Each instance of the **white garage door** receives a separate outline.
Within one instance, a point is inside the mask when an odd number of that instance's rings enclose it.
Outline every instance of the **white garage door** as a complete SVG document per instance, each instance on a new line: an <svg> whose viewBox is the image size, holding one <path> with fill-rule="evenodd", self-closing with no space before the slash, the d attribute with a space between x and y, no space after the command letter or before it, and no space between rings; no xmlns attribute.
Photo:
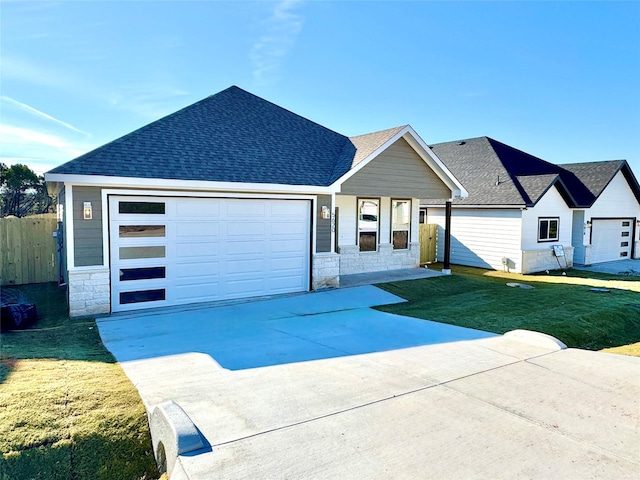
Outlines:
<svg viewBox="0 0 640 480"><path fill-rule="evenodd" d="M631 248L633 240L633 219L595 219L592 221L591 244L591 263L598 263L631 258Z"/></svg>
<svg viewBox="0 0 640 480"><path fill-rule="evenodd" d="M305 200L143 197L109 196L112 311L118 311L304 291L309 290L310 224L310 202Z"/></svg>

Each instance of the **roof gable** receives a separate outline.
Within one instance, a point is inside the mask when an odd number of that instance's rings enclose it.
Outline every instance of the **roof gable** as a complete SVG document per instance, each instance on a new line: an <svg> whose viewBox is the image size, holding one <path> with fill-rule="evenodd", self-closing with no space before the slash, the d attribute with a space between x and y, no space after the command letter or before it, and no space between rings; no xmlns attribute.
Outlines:
<svg viewBox="0 0 640 480"><path fill-rule="evenodd" d="M471 205L534 206L554 184L569 207L576 208L589 208L604 190L619 170L623 172L636 196L640 200L640 188L636 179L626 161L589 162L574 164L556 165L487 137L471 139L432 145L433 150L470 193L468 199L456 200L456 204Z"/></svg>
<svg viewBox="0 0 640 480"><path fill-rule="evenodd" d="M562 168L573 173L585 186L594 197L594 202L600 196L616 175L620 170L622 172L631 189L640 204L640 186L638 182L626 160L614 160L612 161L590 162L567 164L560 165Z"/></svg>

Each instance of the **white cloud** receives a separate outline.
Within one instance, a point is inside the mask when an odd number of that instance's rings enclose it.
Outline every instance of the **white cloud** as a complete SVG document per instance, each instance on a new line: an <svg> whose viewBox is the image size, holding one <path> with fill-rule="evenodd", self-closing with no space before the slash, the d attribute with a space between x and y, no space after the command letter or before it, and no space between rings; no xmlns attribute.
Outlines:
<svg viewBox="0 0 640 480"><path fill-rule="evenodd" d="M39 110L24 103L18 101L10 97L2 95L0 97L0 101L7 102L19 108L24 111L43 119L48 120L64 127L75 132L82 134L88 137L92 135L79 129L78 129L70 124L45 113Z"/></svg>
<svg viewBox="0 0 640 480"><path fill-rule="evenodd" d="M294 11L302 2L298 0L283 0L275 4L270 16L263 23L265 31L254 44L250 54L250 58L253 68L253 76L255 80L262 83L270 80L272 76L276 74L282 62L293 46L296 39L302 30L303 22L303 17Z"/></svg>
<svg viewBox="0 0 640 480"><path fill-rule="evenodd" d="M89 140L93 136L70 124L27 104L3 95L0 99L0 103L2 107L2 120L0 124L0 143L2 147L0 154L0 161L8 165L19 163L25 164L38 173L48 170L55 166L72 159L90 150L93 146Z"/></svg>

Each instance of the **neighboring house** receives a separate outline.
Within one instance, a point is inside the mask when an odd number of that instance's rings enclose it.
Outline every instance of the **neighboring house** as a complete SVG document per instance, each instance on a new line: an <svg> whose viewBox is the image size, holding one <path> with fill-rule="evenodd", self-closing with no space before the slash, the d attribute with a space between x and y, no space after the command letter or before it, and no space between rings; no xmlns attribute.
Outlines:
<svg viewBox="0 0 640 480"><path fill-rule="evenodd" d="M341 275L419 266L418 224L420 199L466 196L466 191L409 125L352 138L348 138L233 86L118 139L48 172L45 177L60 200L60 214L64 224L64 278L68 286L70 315L74 316L304 291L338 285Z"/></svg>
<svg viewBox="0 0 640 480"><path fill-rule="evenodd" d="M639 257L640 186L626 160L555 165L487 137L470 139L433 145L432 150L469 192L469 197L452 200L450 263L526 273L580 264L588 264ZM445 226L444 202L423 199L422 203L429 223ZM443 239L438 239L438 260L443 258ZM564 257L554 255L554 246L563 246Z"/></svg>

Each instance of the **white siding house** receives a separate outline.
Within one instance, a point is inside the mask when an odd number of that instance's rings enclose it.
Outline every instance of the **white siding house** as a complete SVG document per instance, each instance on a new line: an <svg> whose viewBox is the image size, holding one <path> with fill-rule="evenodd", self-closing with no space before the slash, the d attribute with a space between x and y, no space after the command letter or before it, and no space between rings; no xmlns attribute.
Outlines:
<svg viewBox="0 0 640 480"><path fill-rule="evenodd" d="M451 224L451 263L525 273L569 267L575 264L586 264L640 257L640 186L626 161L595 162L563 165L555 165L486 137L438 144L431 147L441 160L463 184L470 194L467 198L453 200ZM437 259L443 261L444 208L441 202L422 199L422 205L427 208L428 223L439 225Z"/></svg>

